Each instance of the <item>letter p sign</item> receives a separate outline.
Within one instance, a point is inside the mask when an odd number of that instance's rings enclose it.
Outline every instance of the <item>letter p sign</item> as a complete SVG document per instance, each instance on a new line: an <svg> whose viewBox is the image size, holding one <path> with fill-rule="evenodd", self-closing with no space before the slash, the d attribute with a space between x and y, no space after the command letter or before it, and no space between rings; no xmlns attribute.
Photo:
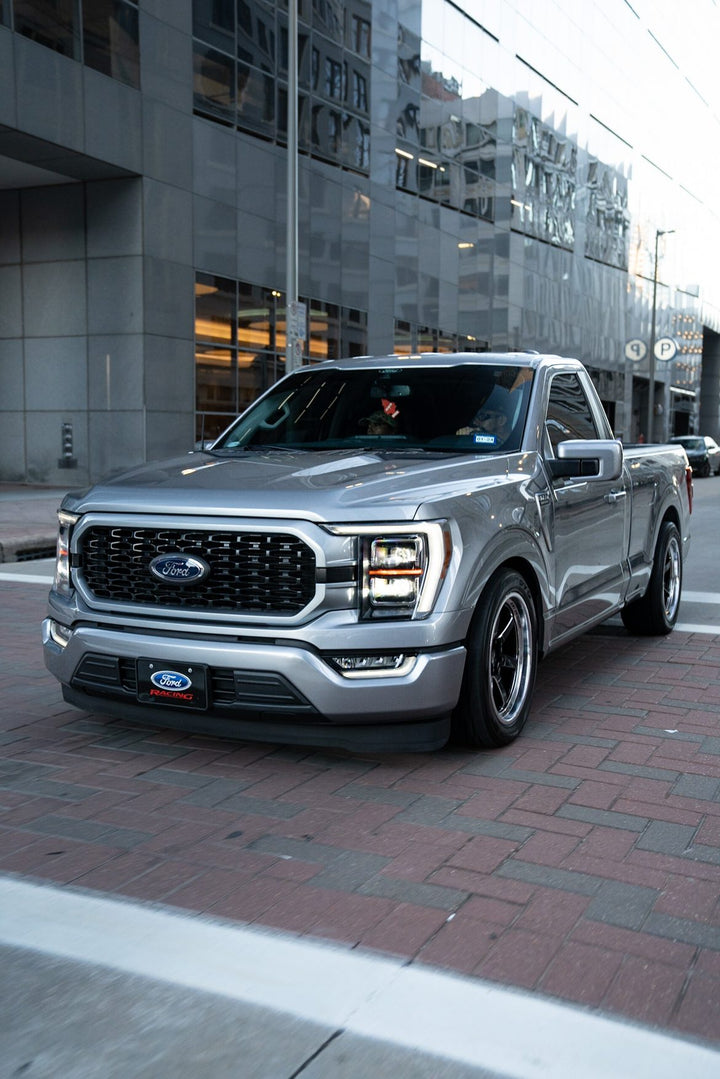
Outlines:
<svg viewBox="0 0 720 1079"><path fill-rule="evenodd" d="M648 349L646 343L640 339L632 339L627 342L625 348L625 358L634 362L640 362L646 357Z"/></svg>
<svg viewBox="0 0 720 1079"><path fill-rule="evenodd" d="M654 351L655 358L659 361L669 361L673 359L677 352L677 346L675 340L669 337L664 337L657 340L655 344Z"/></svg>

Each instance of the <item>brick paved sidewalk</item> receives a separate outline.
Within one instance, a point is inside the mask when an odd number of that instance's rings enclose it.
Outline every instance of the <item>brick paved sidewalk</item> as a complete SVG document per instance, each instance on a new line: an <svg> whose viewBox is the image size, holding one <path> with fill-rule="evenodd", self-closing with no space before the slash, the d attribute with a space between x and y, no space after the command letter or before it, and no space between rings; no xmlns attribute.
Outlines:
<svg viewBox="0 0 720 1079"><path fill-rule="evenodd" d="M39 630L45 599L44 587L0 582L4 616L0 633L3 753L0 759L0 870L346 943L528 989L670 1030L720 1042L720 637L676 633L665 639L639 640L609 625L549 658L541 667L532 719L523 737L505 750L479 753L451 749L428 755L368 755L232 742L138 728L68 709L42 663Z"/></svg>

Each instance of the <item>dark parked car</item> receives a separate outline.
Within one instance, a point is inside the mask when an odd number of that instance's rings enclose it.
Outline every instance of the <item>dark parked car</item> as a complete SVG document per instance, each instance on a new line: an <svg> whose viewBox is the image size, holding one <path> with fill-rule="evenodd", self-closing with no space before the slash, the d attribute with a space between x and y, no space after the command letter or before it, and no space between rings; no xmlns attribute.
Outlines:
<svg viewBox="0 0 720 1079"><path fill-rule="evenodd" d="M707 436L689 435L671 437L670 442L681 444L685 449L694 475L700 477L708 477L711 473L720 474L720 448L713 438Z"/></svg>

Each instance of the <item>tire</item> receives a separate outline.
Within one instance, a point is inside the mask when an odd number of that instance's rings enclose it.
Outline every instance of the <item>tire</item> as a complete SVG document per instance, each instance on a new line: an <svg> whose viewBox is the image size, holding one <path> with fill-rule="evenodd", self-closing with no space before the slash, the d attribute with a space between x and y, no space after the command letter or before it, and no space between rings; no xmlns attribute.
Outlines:
<svg viewBox="0 0 720 1079"><path fill-rule="evenodd" d="M502 568L490 579L476 607L467 640L467 656L460 699L452 718L452 739L475 748L503 746L513 741L520 733L528 717L536 675L538 651L537 638L537 616L534 601L528 585L518 572Z"/></svg>
<svg viewBox="0 0 720 1079"><path fill-rule="evenodd" d="M706 461L700 466L699 471L699 478L708 478L711 471L709 461Z"/></svg>
<svg viewBox="0 0 720 1079"><path fill-rule="evenodd" d="M682 586L682 557L680 536L675 523L666 520L660 529L648 588L644 596L630 602L621 612L622 621L629 632L638 635L665 635L671 632L677 620Z"/></svg>

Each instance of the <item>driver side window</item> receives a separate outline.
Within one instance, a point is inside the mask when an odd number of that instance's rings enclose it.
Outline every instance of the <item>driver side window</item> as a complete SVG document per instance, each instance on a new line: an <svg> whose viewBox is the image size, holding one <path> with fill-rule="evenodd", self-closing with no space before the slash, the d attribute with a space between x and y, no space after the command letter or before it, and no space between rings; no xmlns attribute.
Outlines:
<svg viewBox="0 0 720 1079"><path fill-rule="evenodd" d="M569 372L556 375L552 378L545 426L547 436L553 455L559 442L569 439L597 439L602 437L599 433L584 390L576 373Z"/></svg>

